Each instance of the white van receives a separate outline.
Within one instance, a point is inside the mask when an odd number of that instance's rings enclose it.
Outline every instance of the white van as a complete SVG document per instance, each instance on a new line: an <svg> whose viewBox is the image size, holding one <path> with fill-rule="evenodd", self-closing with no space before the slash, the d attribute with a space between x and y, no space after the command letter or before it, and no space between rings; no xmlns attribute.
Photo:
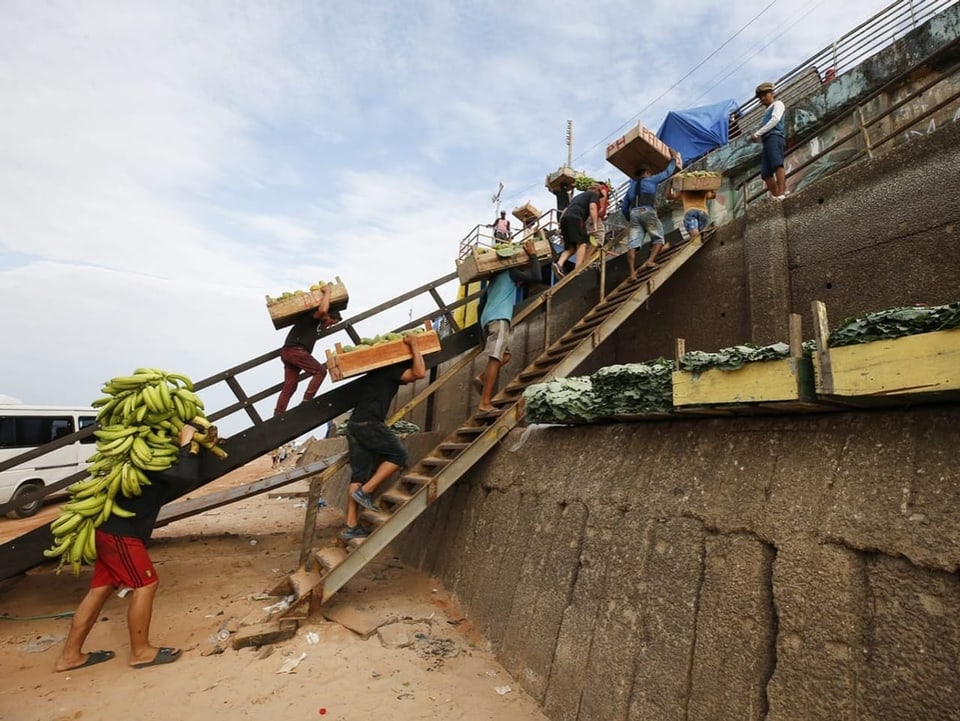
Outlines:
<svg viewBox="0 0 960 721"><path fill-rule="evenodd" d="M88 426L96 423L96 410L92 408L70 408L46 406L0 405L0 463ZM57 449L7 470L0 470L0 505L22 496L33 493L89 466L86 461L95 451L96 437L92 434L83 439ZM10 516L23 518L35 515L44 501L39 499L10 510Z"/></svg>

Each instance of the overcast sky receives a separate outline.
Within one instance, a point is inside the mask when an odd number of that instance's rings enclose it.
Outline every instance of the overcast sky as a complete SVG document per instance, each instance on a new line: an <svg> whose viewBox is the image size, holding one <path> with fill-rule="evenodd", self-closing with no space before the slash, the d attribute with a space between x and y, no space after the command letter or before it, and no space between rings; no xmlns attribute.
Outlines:
<svg viewBox="0 0 960 721"><path fill-rule="evenodd" d="M453 271L459 241L476 225L493 221L492 196L503 182L502 209L530 202L545 211L555 202L543 187L544 176L566 162L566 120L574 121L574 166L598 178L626 179L605 161L605 145L638 121L657 130L666 112L726 100L747 101L757 83L776 79L889 4L880 0L785 0L730 3L667 0L574 2L568 0L338 3L288 0L180 2L0 0L0 330L0 393L33 404L87 404L98 396L101 382L143 366L167 368L200 379L280 346L284 337L270 323L263 298L339 276L350 290L350 312L357 313ZM249 376L251 393L282 378L280 360ZM399 321L360 328L372 336L428 309L405 304L396 311Z"/></svg>

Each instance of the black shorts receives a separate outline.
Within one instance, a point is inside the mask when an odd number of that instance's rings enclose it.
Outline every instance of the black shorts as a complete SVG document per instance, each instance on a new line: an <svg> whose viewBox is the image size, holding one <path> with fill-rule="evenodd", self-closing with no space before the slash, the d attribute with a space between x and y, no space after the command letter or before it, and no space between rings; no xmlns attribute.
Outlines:
<svg viewBox="0 0 960 721"><path fill-rule="evenodd" d="M378 465L385 460L396 464L402 467L406 465L408 458L407 452L397 435L388 428L385 423L378 421L351 422L347 425L347 435L351 473L351 483L365 483L372 475Z"/></svg>
<svg viewBox="0 0 960 721"><path fill-rule="evenodd" d="M587 233L584 220L578 217L564 214L560 220L560 229L564 244L565 250L576 250L578 245L589 243L589 237Z"/></svg>

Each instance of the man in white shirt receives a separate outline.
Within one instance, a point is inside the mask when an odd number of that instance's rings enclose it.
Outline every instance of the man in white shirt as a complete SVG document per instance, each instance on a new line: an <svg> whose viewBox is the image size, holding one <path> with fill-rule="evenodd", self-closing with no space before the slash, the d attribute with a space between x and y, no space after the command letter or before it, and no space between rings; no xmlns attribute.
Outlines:
<svg viewBox="0 0 960 721"><path fill-rule="evenodd" d="M786 188L784 162L785 154L785 106L783 102L775 99L774 87L773 83L762 83L756 87L756 96L762 105L766 107L761 125L751 137L754 142L762 142L761 176L771 196L778 200L783 200L786 194Z"/></svg>

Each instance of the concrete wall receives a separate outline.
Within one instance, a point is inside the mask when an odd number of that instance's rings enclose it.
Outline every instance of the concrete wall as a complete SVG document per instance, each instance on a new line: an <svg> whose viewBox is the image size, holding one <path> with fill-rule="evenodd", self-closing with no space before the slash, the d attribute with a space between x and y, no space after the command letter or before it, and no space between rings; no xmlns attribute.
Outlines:
<svg viewBox="0 0 960 721"><path fill-rule="evenodd" d="M954 621L960 608L960 518L955 510L960 499L960 408L955 404L912 409L786 417L698 419L588 427L517 429L408 531L395 544L405 560L443 578L491 643L504 665L556 721L608 719L747 719L810 721L960 718L960 631ZM686 337L688 349L713 350L735 343L786 340L788 313L800 313L812 338L810 301L825 300L834 326L844 317L898 305L960 300L960 183L960 125L954 123L919 141L837 173L780 203L762 203L741 220L726 227L584 364L583 374L610 363L672 356L674 337ZM573 322L597 300L599 274L592 273L554 303L550 321L552 334ZM437 428L451 430L477 403L466 372L439 399ZM525 349L503 376L508 379L539 350L543 319L518 334L516 347ZM610 263L611 284L623 277L622 258Z"/></svg>
<svg viewBox="0 0 960 721"><path fill-rule="evenodd" d="M796 417L701 419L571 428L533 427L515 430L397 542L403 559L441 577L489 640L505 667L556 721L609 719L818 721L958 718L960 631L955 621L960 608L960 529L959 408L947 406L903 411L847 412Z"/></svg>

